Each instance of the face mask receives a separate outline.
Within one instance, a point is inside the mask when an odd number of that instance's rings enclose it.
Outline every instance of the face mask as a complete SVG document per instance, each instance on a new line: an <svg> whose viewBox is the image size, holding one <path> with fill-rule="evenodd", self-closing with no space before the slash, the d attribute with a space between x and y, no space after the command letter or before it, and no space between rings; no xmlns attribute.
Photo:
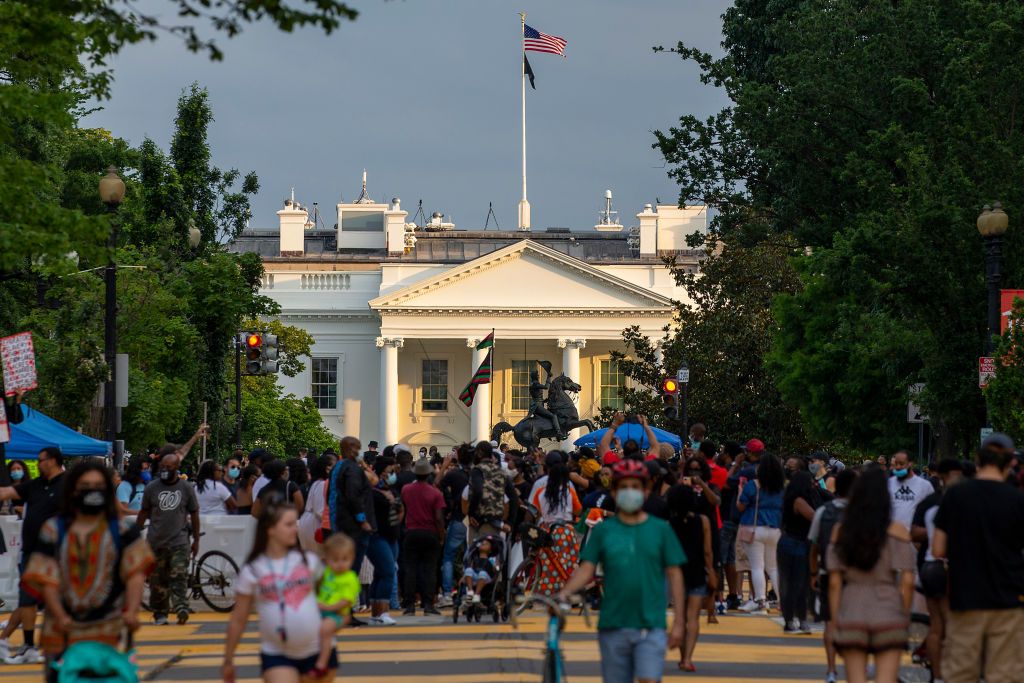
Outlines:
<svg viewBox="0 0 1024 683"><path fill-rule="evenodd" d="M236 467L228 468L228 476L233 479L237 479L240 474L240 469Z"/></svg>
<svg viewBox="0 0 1024 683"><path fill-rule="evenodd" d="M811 475L817 475L820 471L822 466L818 463L812 463L809 468Z"/></svg>
<svg viewBox="0 0 1024 683"><path fill-rule="evenodd" d="M104 491L96 490L87 490L85 491L77 491L74 496L75 507L84 514L89 515L101 513L106 505L106 495Z"/></svg>
<svg viewBox="0 0 1024 683"><path fill-rule="evenodd" d="M616 504L618 509L626 513L633 513L637 511L642 507L644 500L644 494L642 490L634 489L622 489L615 493Z"/></svg>
<svg viewBox="0 0 1024 683"><path fill-rule="evenodd" d="M698 440L691 439L691 443L690 447L695 451L699 451L702 442Z"/></svg>
<svg viewBox="0 0 1024 683"><path fill-rule="evenodd" d="M909 473L909 468L903 468L901 469L897 469L893 470L893 474L899 479L903 479L907 477Z"/></svg>
<svg viewBox="0 0 1024 683"><path fill-rule="evenodd" d="M10 473L10 476L13 481L20 481L24 476L24 471L20 470L15 470Z"/></svg>
<svg viewBox="0 0 1024 683"><path fill-rule="evenodd" d="M396 485L397 481L397 475L393 472L388 475L386 479L386 483L390 486Z"/></svg>
<svg viewBox="0 0 1024 683"><path fill-rule="evenodd" d="M611 477L602 475L599 479L601 486L605 488L609 488L611 483Z"/></svg>
<svg viewBox="0 0 1024 683"><path fill-rule="evenodd" d="M177 479L177 472L173 470L161 470L159 474L161 480L166 484L170 484L174 483Z"/></svg>
<svg viewBox="0 0 1024 683"><path fill-rule="evenodd" d="M142 483L149 483L152 479L152 473L148 470L146 470L141 472L140 478Z"/></svg>

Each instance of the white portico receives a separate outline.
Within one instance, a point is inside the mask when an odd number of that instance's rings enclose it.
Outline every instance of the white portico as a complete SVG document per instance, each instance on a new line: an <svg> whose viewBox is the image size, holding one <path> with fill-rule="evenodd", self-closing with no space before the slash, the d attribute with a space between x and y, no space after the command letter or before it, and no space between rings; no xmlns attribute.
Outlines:
<svg viewBox="0 0 1024 683"><path fill-rule="evenodd" d="M581 352L588 348L605 359L620 346L623 329L638 324L644 332L656 337L672 317L672 300L530 240L522 241L369 301L369 307L380 314L381 335L376 342L381 351L383 441L390 444L401 439L403 381L399 374L399 356L407 350L428 361L431 348L442 354L448 340L464 341L467 372L457 375L449 388L449 402L455 399L487 352L475 349L480 339L495 330L494 400L489 386L481 387L469 412L468 436L475 440L489 438L490 426L501 419L513 422L525 415L525 408L513 388L523 386L523 379L508 376L514 372L523 373L521 361L550 359L555 374L562 372L585 387L578 406L585 418L595 412L594 382L581 375ZM594 365L592 357L586 368L592 373ZM422 415L423 421L432 422L432 416ZM514 370L512 360L521 362Z"/></svg>

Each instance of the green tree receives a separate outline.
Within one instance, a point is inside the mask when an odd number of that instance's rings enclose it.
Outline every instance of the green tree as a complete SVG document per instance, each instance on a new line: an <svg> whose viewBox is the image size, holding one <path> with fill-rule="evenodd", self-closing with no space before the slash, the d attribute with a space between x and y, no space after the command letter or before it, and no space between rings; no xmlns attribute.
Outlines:
<svg viewBox="0 0 1024 683"><path fill-rule="evenodd" d="M812 438L868 449L890 448L913 438L903 408L909 385L923 381L928 387L922 399L945 453L968 450L976 440L984 409L973 370L985 338L985 292L982 247L973 223L982 203L1001 198L1014 221L1016 207L1024 207L1024 192L1017 181L1024 145L1023 122L1015 116L1024 68L1024 2L981 3L965 0L894 3L878 0L740 0L722 17L725 54L720 60L681 44L674 51L701 67L703 81L724 87L731 106L704 121L688 115L657 139L682 196L708 202L720 211L716 222L726 243L755 244L789 234L810 253L793 257L804 286L793 293L781 292L774 313L778 328L770 362L784 401L799 408ZM1012 226L1006 247L1009 283L1024 277L1024 240Z"/></svg>

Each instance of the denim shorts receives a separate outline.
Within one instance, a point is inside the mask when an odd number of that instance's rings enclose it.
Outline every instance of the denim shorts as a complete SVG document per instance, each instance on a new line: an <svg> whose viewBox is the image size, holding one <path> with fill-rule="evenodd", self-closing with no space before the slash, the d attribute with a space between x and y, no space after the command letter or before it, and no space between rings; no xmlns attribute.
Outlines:
<svg viewBox="0 0 1024 683"><path fill-rule="evenodd" d="M484 581L488 583L492 580L490 573L485 570L475 571L471 568L467 568L464 573L464 577L468 577L474 581Z"/></svg>
<svg viewBox="0 0 1024 683"><path fill-rule="evenodd" d="M688 586L686 588L686 595L689 597L707 597L709 594L709 589L706 583L704 585L692 587Z"/></svg>
<svg viewBox="0 0 1024 683"><path fill-rule="evenodd" d="M602 679L603 683L632 683L636 678L660 681L663 674L667 643L667 632L663 629L642 629L624 628L622 629L608 629L599 631Z"/></svg>
<svg viewBox="0 0 1024 683"><path fill-rule="evenodd" d="M722 565L731 565L736 563L736 548L738 525L736 522L724 521L720 533L720 543L721 561Z"/></svg>

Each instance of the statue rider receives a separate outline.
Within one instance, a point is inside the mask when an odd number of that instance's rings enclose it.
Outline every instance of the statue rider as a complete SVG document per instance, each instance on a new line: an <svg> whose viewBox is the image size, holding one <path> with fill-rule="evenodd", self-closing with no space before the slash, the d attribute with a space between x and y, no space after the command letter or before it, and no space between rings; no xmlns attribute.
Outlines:
<svg viewBox="0 0 1024 683"><path fill-rule="evenodd" d="M552 423L558 440L563 440L568 437L562 430L558 417L544 406L547 402L544 396L545 391L549 390L551 382L551 362L546 360L538 362L546 371L546 378L544 383L539 382L539 374L537 370L532 370L530 374L531 383L529 391L530 395L530 405L527 417L536 416L548 418Z"/></svg>

